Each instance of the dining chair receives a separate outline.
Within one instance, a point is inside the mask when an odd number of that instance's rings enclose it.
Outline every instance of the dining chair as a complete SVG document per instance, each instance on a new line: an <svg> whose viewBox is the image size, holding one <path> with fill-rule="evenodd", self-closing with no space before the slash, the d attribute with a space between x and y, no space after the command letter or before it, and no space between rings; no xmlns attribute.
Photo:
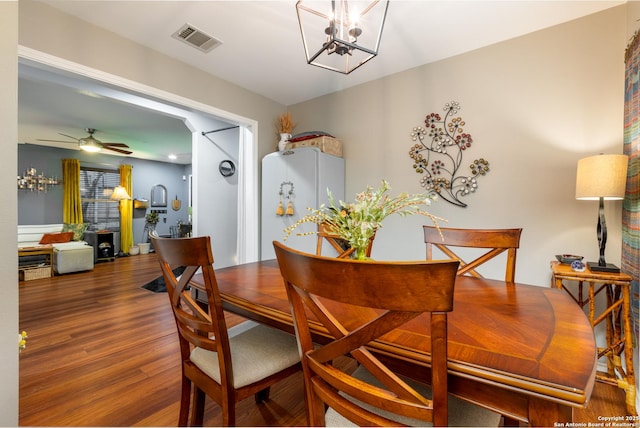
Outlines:
<svg viewBox="0 0 640 428"><path fill-rule="evenodd" d="M336 235L329 232L325 224L321 223L318 225L317 236L316 255L321 255L324 242L327 242L337 254L336 258L348 258L356 249L349 246L348 242ZM375 234L369 242L365 253L367 257L370 257L374 238L375 238Z"/></svg>
<svg viewBox="0 0 640 428"><path fill-rule="evenodd" d="M458 261L379 262L332 258L303 253L274 242L276 255L292 309L296 334L301 351L308 422L309 426L396 426L400 424L448 426L452 425L481 426L491 423L497 426L499 415L448 396L447 375L447 337L448 315L453 309L453 295ZM431 354L430 380L430 388L404 378L384 363L384 359L369 347L370 343L422 314L428 315L416 321L429 325L430 337L426 338ZM342 356L352 357L360 365L351 374L345 365L331 363ZM309 323L327 335L321 344L313 344ZM358 316L341 316L335 308L356 305Z"/></svg>
<svg viewBox="0 0 640 428"><path fill-rule="evenodd" d="M424 232L424 240L426 244L426 260L433 260L433 246L449 257L460 262L460 267L457 275L467 275L482 278L481 274L477 272L476 268L506 251L506 258L505 281L514 283L516 266L516 253L519 245L522 228L504 229L472 229L446 228L430 226L423 226ZM475 257L472 261L467 262L459 255L461 247L481 249L482 253L478 256L477 254L466 256L467 259ZM454 252L451 247L458 247Z"/></svg>
<svg viewBox="0 0 640 428"><path fill-rule="evenodd" d="M191 415L191 425L201 426L203 422L205 394L222 407L222 426L234 426L236 421L235 405L239 401L255 394L257 404L267 399L271 385L300 370L300 359L295 336L260 324L236 335L228 331L213 267L214 260L209 236L186 238L162 238L150 235L159 261L165 281L178 332L182 364L182 386L178 426L187 426L191 397L191 388L193 383L193 404ZM197 272L202 275L202 281L206 289L208 309L204 308L195 301L189 290L190 281ZM180 276L176 277L172 269L182 266L186 268Z"/></svg>

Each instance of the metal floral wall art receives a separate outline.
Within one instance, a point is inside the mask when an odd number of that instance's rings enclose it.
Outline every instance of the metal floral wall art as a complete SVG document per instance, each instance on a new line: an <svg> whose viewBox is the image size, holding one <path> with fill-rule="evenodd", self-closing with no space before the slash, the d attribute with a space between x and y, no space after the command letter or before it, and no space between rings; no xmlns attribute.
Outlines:
<svg viewBox="0 0 640 428"><path fill-rule="evenodd" d="M473 160L468 166L469 170L466 175L463 166L463 154L470 149L474 142L471 135L463 130L465 123L461 117L454 117L461 108L458 102L453 101L444 105L444 119L437 113L428 114L425 119L425 126L414 127L410 135L413 141L419 142L413 146L409 153L414 162L413 167L416 173L421 174L420 184L429 192L433 192L448 202L461 207L468 206L460 199L474 192L478 189L477 177L486 175L489 171L489 162L482 158Z"/></svg>

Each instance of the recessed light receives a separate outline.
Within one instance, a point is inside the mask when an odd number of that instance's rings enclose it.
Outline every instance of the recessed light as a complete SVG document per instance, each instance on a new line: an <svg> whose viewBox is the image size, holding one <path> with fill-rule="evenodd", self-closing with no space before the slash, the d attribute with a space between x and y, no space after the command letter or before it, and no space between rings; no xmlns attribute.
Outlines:
<svg viewBox="0 0 640 428"><path fill-rule="evenodd" d="M178 157L174 154L170 154L169 156L168 154L168 158L172 160L176 160L177 158Z"/></svg>

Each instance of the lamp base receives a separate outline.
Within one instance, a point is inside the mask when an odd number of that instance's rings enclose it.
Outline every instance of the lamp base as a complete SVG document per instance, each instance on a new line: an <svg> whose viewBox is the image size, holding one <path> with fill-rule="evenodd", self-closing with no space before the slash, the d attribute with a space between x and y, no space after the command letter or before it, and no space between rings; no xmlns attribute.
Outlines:
<svg viewBox="0 0 640 428"><path fill-rule="evenodd" d="M606 265L602 266L597 263L599 262L587 262L587 265L592 272L601 272L616 273L620 273L620 268L615 265L610 263L606 263Z"/></svg>

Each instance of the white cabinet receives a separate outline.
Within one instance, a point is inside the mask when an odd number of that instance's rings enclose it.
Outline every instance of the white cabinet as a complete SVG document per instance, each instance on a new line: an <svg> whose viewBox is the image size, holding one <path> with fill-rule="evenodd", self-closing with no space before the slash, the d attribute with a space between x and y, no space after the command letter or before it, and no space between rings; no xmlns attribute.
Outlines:
<svg viewBox="0 0 640 428"><path fill-rule="evenodd" d="M317 208L322 204L328 204L327 189L331 190L336 202L344 198L345 165L343 158L327 154L314 147L307 147L268 154L262 161L261 260L274 259L273 240L283 242L285 228L291 225L309 213L308 208ZM312 232L318 230L314 223L306 223L298 227L284 244L301 251L315 253L316 235L297 236L296 233ZM290 202L294 215L278 215L278 206L281 201L285 212Z"/></svg>

